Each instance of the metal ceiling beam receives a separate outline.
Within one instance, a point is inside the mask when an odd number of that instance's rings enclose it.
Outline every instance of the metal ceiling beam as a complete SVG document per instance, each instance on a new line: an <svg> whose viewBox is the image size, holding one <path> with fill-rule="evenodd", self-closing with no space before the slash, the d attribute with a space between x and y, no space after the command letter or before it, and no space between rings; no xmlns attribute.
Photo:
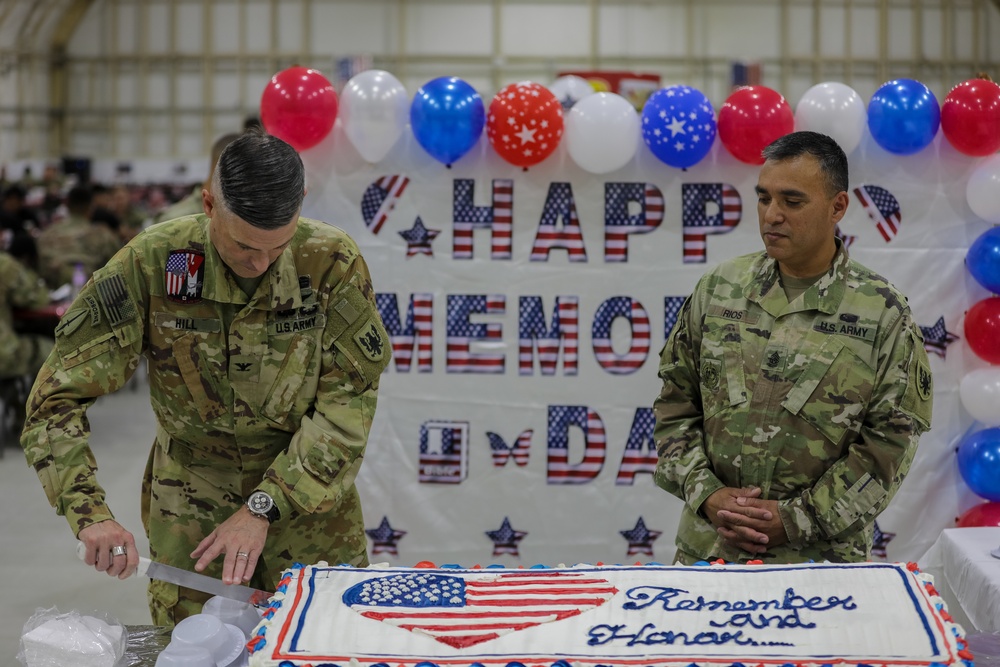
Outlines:
<svg viewBox="0 0 1000 667"><path fill-rule="evenodd" d="M66 50L68 43L78 27L83 17L93 4L95 0L71 0L56 23L50 42L49 78L50 100L49 154L62 155L66 153L69 141L68 122L69 82L68 60Z"/></svg>

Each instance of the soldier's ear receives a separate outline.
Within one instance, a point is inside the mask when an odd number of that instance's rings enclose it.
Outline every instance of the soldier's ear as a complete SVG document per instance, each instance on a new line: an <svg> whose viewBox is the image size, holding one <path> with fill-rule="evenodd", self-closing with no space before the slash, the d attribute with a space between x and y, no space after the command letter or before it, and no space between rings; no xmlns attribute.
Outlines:
<svg viewBox="0 0 1000 667"><path fill-rule="evenodd" d="M215 206L214 199L212 194L208 188L202 188L202 200L204 213L211 218Z"/></svg>

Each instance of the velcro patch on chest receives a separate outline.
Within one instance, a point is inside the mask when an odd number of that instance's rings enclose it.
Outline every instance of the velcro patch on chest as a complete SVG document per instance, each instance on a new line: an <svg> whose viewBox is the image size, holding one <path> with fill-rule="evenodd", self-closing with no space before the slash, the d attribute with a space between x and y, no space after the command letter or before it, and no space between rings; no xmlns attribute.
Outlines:
<svg viewBox="0 0 1000 667"><path fill-rule="evenodd" d="M304 330L324 327L326 323L326 316L312 308L313 312L307 314L305 310L297 312L295 316L285 318L277 319L270 324L271 333L276 335L299 332Z"/></svg>
<svg viewBox="0 0 1000 667"><path fill-rule="evenodd" d="M759 313L750 311L740 308L735 308L717 305L709 305L706 310L706 316L719 318L735 322L754 324L758 321Z"/></svg>
<svg viewBox="0 0 1000 667"><path fill-rule="evenodd" d="M188 317L182 314L169 313L165 312L159 312L154 314L154 322L157 327L185 331L195 331L209 333L215 333L221 331L221 320L210 318L200 318Z"/></svg>
<svg viewBox="0 0 1000 667"><path fill-rule="evenodd" d="M205 268L204 263L205 258L203 252L193 249L171 250L165 265L165 290L166 298L171 301L185 303L201 302Z"/></svg>
<svg viewBox="0 0 1000 667"><path fill-rule="evenodd" d="M848 336L870 342L874 342L877 330L875 326L853 322L844 321L840 319L836 320L831 319L818 322L814 325L813 330L822 333Z"/></svg>

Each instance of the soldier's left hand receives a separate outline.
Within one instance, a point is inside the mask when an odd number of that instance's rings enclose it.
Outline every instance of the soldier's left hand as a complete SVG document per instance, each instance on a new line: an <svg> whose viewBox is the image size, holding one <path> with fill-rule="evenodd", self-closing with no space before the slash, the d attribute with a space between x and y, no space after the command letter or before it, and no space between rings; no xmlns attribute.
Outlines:
<svg viewBox="0 0 1000 667"><path fill-rule="evenodd" d="M242 506L200 543L190 556L199 559L195 565L195 571L202 572L217 556L225 554L222 579L225 584L245 583L250 581L265 543L269 524L267 520L251 514L246 507Z"/></svg>
<svg viewBox="0 0 1000 667"><path fill-rule="evenodd" d="M786 543L788 538L779 516L777 501L744 496L737 498L737 505L749 509L766 510L765 516L769 518L759 518L760 512L735 512L721 509L717 516L724 524L717 528L717 532L724 539L743 550L752 553L762 553L769 548Z"/></svg>

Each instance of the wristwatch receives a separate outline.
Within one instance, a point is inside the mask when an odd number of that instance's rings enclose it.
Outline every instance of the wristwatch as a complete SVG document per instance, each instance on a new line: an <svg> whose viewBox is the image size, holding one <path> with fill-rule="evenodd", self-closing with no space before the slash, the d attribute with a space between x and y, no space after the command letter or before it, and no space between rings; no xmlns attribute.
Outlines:
<svg viewBox="0 0 1000 667"><path fill-rule="evenodd" d="M265 492L259 490L252 493L246 501L246 505L251 514L258 517L266 519L271 524L280 517L280 513L271 496Z"/></svg>

